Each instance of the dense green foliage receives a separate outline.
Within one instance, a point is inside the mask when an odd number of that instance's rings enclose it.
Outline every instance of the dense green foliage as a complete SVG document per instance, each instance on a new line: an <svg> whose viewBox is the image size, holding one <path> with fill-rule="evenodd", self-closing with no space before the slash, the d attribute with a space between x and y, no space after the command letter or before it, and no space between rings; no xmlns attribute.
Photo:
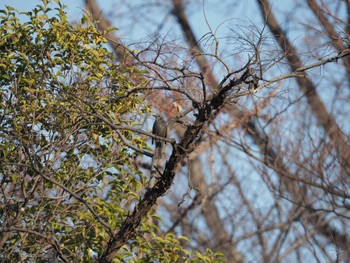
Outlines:
<svg viewBox="0 0 350 263"><path fill-rule="evenodd" d="M50 258L75 262L94 262L105 250L112 231L117 231L130 210L138 200L146 184L146 178L141 171L136 171L131 164L134 157L143 155L129 148L129 144L141 150L148 149L146 138L126 129L117 130L112 127L137 127L147 113L151 111L141 93L125 96L128 90L144 83L138 68L124 67L115 62L115 57L104 47L105 38L87 16L82 17L81 24L73 25L68 22L64 7L58 2L54 4L44 2L30 12L20 13L9 7L1 11L0 38L0 159L0 200L0 261L26 261L45 262ZM163 236L154 224L159 219L154 215L150 215L151 220L143 222L135 238L120 250L115 261L142 262L148 261L175 262L181 260L199 262L221 261L220 256L209 251L204 254L183 250L181 243L189 241L184 237L178 238L172 234Z"/></svg>

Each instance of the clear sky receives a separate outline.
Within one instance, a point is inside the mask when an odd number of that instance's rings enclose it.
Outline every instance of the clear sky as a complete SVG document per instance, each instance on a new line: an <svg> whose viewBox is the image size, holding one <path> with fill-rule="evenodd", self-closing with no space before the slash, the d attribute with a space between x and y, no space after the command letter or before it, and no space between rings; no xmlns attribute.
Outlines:
<svg viewBox="0 0 350 263"><path fill-rule="evenodd" d="M161 9L157 9L158 13L150 13L146 11L138 17L137 16L129 17L129 19L133 19L137 22L137 26L132 27L133 22L124 22L126 17L124 14L128 13L128 10L123 10L123 5L119 6L117 11L113 10L116 0L104 0L98 2L104 13L108 15L112 9L115 16L119 14L123 15L123 18L114 22L114 26L120 27L120 34L124 37L131 41L135 41L149 36L150 30L154 30L154 27L149 27L154 21L159 23L166 17L166 13L159 13ZM214 31L217 26L225 20L234 18L235 19L238 17L232 17L232 14L240 14L239 19L249 20L253 20L257 17L253 13L255 9L250 7L255 4L255 0L250 0L244 1L244 4L235 5L236 10L230 14L228 11L217 9L213 10L212 7L216 3L220 1L217 0L204 0L205 12L208 20ZM188 14L191 24L193 24L198 38L206 34L209 30L206 24L203 11L202 4L201 5L201 10L189 10ZM12 6L20 11L29 11L42 1L36 0L2 0L0 3L0 9L4 9L6 5ZM79 19L84 8L84 2L80 0L61 0L61 3L68 5L68 17L72 20ZM176 25L172 20L173 18L170 14L164 24L163 31L166 32ZM143 4L143 0L131 0L127 3L131 5ZM143 24L142 21L143 16L145 16L145 20ZM168 1L164 1L164 6L165 6ZM237 10L238 7L241 10ZM230 24L229 20L227 23Z"/></svg>
<svg viewBox="0 0 350 263"><path fill-rule="evenodd" d="M36 5L41 3L41 1L37 0L3 0L1 1L0 2L0 9L2 9L7 5L11 6L19 10L20 11L26 11L31 9L36 6ZM61 1L61 3L66 4L70 7L75 8L82 7L82 1L62 0Z"/></svg>
<svg viewBox="0 0 350 263"><path fill-rule="evenodd" d="M41 1L37 0L1 0L0 3L0 9L5 9L6 4L7 5L13 7L20 11L27 11L31 10L37 5L41 3ZM65 0L61 0L61 3L67 5L69 9L71 16L74 17L72 16L80 17L81 12L83 7L82 2L82 1Z"/></svg>

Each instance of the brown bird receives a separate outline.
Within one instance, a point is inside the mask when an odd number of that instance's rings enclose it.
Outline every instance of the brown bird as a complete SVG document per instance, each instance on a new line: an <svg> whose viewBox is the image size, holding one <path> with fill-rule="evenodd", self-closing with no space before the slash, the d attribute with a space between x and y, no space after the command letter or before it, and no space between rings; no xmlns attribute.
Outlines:
<svg viewBox="0 0 350 263"><path fill-rule="evenodd" d="M153 125L152 134L162 137L166 138L167 137L168 129L166 121L160 116L159 115L155 115L156 120L155 121ZM160 159L162 158L164 146L165 142L163 141L152 138L152 145L155 140L155 149L153 158L156 159Z"/></svg>

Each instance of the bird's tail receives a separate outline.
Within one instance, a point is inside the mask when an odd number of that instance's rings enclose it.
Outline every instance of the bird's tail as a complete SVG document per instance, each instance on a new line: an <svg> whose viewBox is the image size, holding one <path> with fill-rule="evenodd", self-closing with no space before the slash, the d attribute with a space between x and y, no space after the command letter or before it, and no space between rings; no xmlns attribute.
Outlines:
<svg viewBox="0 0 350 263"><path fill-rule="evenodd" d="M163 150L164 146L163 148L164 143L162 142L156 142L155 147L155 149L153 157L155 159L162 159L163 154Z"/></svg>

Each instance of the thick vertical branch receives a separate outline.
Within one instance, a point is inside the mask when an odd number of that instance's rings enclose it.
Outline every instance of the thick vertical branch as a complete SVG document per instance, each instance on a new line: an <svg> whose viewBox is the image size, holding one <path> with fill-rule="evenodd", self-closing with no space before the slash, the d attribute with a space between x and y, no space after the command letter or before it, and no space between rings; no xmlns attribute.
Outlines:
<svg viewBox="0 0 350 263"><path fill-rule="evenodd" d="M213 88L217 87L218 84L208 62L206 58L203 54L203 52L198 43L196 39L193 31L186 16L182 0L172 0L173 4L173 13L175 17L176 17L189 46L191 49L192 54L195 58L197 63L206 79L211 87Z"/></svg>
<svg viewBox="0 0 350 263"><path fill-rule="evenodd" d="M343 175L350 175L350 152L349 147L345 139L342 131L334 118L328 111L318 94L315 86L311 80L307 77L303 78L297 76L296 80L300 89L306 98L314 116L315 116L319 124L324 130L333 143L344 171ZM268 26L285 54L292 71L295 71L303 65L295 47L291 43L279 25L271 10L270 5L268 0L257 0L258 3L263 16Z"/></svg>
<svg viewBox="0 0 350 263"><path fill-rule="evenodd" d="M336 31L333 25L329 22L322 9L320 8L315 0L307 0L307 2L314 14L317 18L331 40L332 40L332 44L337 51L341 52L347 48L347 47L344 46L340 36L339 35ZM343 60L348 73L350 73L350 57L345 57Z"/></svg>
<svg viewBox="0 0 350 263"><path fill-rule="evenodd" d="M214 238L213 242L217 250L223 253L227 262L232 262L241 263L245 262L243 256L237 250L235 245L232 241L232 238L225 229L225 224L220 217L218 210L213 200L208 200L202 203L202 212L209 228ZM209 187L204 177L203 172L202 165L200 160L198 157L191 161L191 166L194 173L194 180L198 183L199 191L199 199L201 200L204 198L203 194L208 192Z"/></svg>
<svg viewBox="0 0 350 263"><path fill-rule="evenodd" d="M100 31L104 31L111 27L111 24L108 19L107 19L95 0L85 0L85 4L87 9L88 9L92 16L95 21L98 21L97 25ZM109 44L113 50L118 60L123 63L129 65L131 64L132 60L131 58L125 58L126 49L124 47L119 38L115 35L114 31L109 31L106 36L107 39Z"/></svg>

